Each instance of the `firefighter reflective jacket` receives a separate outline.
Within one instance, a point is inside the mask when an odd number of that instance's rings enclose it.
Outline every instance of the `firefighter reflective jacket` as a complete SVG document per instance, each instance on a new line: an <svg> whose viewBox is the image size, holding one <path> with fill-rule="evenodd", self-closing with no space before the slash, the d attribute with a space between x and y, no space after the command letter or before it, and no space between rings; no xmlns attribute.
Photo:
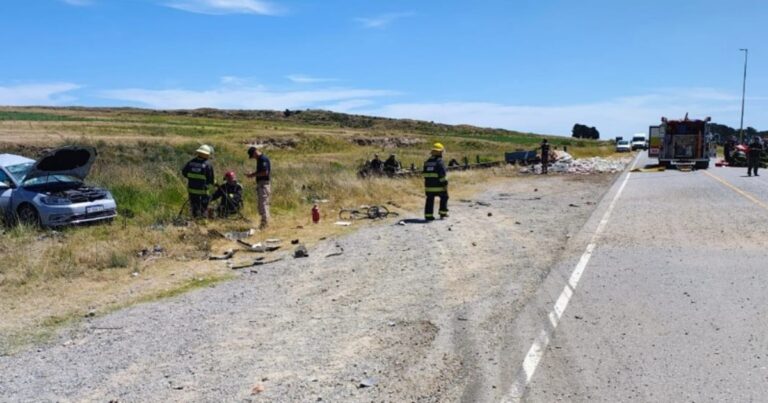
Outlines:
<svg viewBox="0 0 768 403"><path fill-rule="evenodd" d="M423 171L423 175L425 182L425 191L427 194L434 193L442 193L447 192L447 186L446 169L441 157L435 156L431 156L424 164Z"/></svg>
<svg viewBox="0 0 768 403"><path fill-rule="evenodd" d="M183 176L187 178L188 182L187 190L189 194L200 195L208 195L210 187L214 184L214 173L213 168L207 160L197 157L187 163L182 170Z"/></svg>
<svg viewBox="0 0 768 403"><path fill-rule="evenodd" d="M236 183L225 183L217 188L212 196L211 201L215 201L220 198L224 199L223 203L229 211L235 211L240 209L242 205L242 200L243 188L240 184L235 182Z"/></svg>

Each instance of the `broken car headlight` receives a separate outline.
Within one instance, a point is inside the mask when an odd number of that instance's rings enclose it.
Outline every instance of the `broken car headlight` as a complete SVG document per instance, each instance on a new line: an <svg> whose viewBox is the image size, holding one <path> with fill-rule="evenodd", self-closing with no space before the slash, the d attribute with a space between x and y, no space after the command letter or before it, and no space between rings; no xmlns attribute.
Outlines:
<svg viewBox="0 0 768 403"><path fill-rule="evenodd" d="M69 199L55 196L47 196L40 199L43 204L50 205L64 205L71 204L71 201Z"/></svg>

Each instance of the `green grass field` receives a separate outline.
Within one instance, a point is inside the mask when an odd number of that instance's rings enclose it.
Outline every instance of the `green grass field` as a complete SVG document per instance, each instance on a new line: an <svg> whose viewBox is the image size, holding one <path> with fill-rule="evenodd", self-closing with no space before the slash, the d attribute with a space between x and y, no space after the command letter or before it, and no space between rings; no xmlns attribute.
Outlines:
<svg viewBox="0 0 768 403"><path fill-rule="evenodd" d="M266 151L273 164L272 228L258 238L278 237L289 239L300 236L307 242L344 231L332 224L339 208L388 202L416 210L422 201L422 185L420 177L360 179L355 175L360 165L377 153L383 158L395 153L403 166L420 168L433 142L440 141L447 147L446 159L491 161L502 160L505 151L534 149L543 137L527 133L345 115L327 112L217 111L213 110L162 112L131 109L41 108L0 108L0 153L17 153L34 158L44 150L68 144L93 145L100 153L87 181L108 188L115 195L121 216L112 224L65 229L55 235L31 228L9 228L0 237L0 260L7 263L0 268L0 293L14 297L12 304L28 303L34 305L42 290L50 296L71 296L71 304L61 304L61 309L41 308L38 322L43 324L47 317L67 317L85 305L123 305L150 295L172 295L190 284L189 277L169 277L162 289L154 287L125 296L123 291L136 285L130 273L140 272L149 280L206 257L207 252L219 244L206 234L209 229L242 229L256 224L238 221L213 221L177 228L171 224L186 199L185 182L179 172L201 143L215 147L213 162L219 182L225 171L235 170L246 189L245 216L257 221L254 184L244 176L254 169L254 162L247 159L246 151L250 143L267 144ZM566 146L575 157L613 154L609 143L547 136L556 147ZM453 175L452 192L487 179L492 173L478 171ZM325 217L322 225L309 229L297 229L309 225L309 212L315 200L328 200L321 206ZM162 245L166 252L160 260L148 263L137 252L154 245ZM218 268L202 272L204 278L226 277L231 274ZM98 295L108 292L123 295L114 303Z"/></svg>

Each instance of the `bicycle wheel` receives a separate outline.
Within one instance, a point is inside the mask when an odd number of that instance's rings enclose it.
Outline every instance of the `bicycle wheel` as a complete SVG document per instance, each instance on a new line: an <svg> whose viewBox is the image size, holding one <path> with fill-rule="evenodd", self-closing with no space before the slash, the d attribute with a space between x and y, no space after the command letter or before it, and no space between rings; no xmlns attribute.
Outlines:
<svg viewBox="0 0 768 403"><path fill-rule="evenodd" d="M387 217L390 213L388 209L384 206L382 205L378 205L380 206L370 206L367 210L367 214L368 218L374 219L378 219Z"/></svg>

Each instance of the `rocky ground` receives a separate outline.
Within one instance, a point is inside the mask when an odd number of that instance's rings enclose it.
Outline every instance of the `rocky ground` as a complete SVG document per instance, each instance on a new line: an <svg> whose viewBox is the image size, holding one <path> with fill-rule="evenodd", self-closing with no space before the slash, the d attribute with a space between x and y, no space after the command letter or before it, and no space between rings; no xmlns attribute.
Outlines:
<svg viewBox="0 0 768 403"><path fill-rule="evenodd" d="M524 176L496 182L471 200L450 200L451 218L423 225L412 219L400 224L395 219L337 239L330 239L309 250L309 256L242 270L238 279L160 302L148 303L92 319L61 333L53 343L0 359L0 401L426 401L498 401L519 363L502 354L510 340L508 326L566 249L572 234L580 230L615 177L611 174L580 175Z"/></svg>

